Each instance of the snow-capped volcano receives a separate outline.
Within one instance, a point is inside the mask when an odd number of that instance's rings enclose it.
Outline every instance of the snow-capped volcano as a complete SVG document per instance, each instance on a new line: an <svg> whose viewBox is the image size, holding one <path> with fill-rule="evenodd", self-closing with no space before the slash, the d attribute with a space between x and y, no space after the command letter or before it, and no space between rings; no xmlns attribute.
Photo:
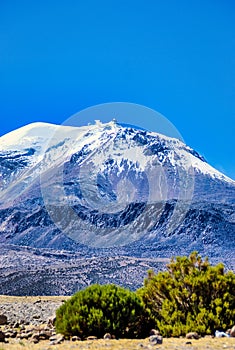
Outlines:
<svg viewBox="0 0 235 350"><path fill-rule="evenodd" d="M66 251L80 252L89 256L100 256L126 255L142 258L170 257L174 254L187 254L193 250L197 250L202 254L222 260L230 265L234 254L235 234L235 182L212 167L194 150L179 140L128 125L121 125L114 121L104 124L98 121L94 124L81 127L61 126L44 123L33 123L0 137L0 243L5 252L14 247L25 250L27 246L36 249L41 261L46 248L51 252Z"/></svg>
<svg viewBox="0 0 235 350"><path fill-rule="evenodd" d="M45 123L33 123L11 132L5 135L0 138L0 149L1 161L0 165L1 189L4 189L5 185L14 184L15 176L18 182L28 176L28 169L32 174L32 167L40 168L41 173L55 166L56 162L63 163L69 158L79 158L80 163L85 160L87 154L92 154L94 158L98 156L100 165L104 169L108 158L113 160L113 164L118 167L120 172L123 166L124 159L130 162L141 171L145 171L146 167L152 163L157 161L158 165L165 166L180 167L188 172L190 168L195 174L203 174L217 180L220 180L233 185L234 181L230 179L209 165L202 156L179 140L155 133L142 130L138 130L131 127L124 127L116 122L112 122L104 124L97 122L96 124L82 127L61 126ZM79 156L81 150L85 155Z"/></svg>

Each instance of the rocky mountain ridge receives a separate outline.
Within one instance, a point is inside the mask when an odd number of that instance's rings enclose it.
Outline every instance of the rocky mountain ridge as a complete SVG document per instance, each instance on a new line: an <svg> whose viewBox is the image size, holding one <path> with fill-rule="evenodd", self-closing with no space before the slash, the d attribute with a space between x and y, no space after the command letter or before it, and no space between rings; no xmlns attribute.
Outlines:
<svg viewBox="0 0 235 350"><path fill-rule="evenodd" d="M161 259L168 259L173 255L186 254L197 249L203 256L207 255L216 262L223 261L228 268L234 268L235 198L235 182L211 167L202 156L179 140L170 138L159 134L120 125L115 122L104 124L99 123L79 128L37 123L26 126L0 138L0 242L2 254L0 259L1 281L0 293L19 293L44 294L68 294L98 279L102 284L111 281L134 289L143 283L144 270L149 268L162 269L164 265ZM86 262L90 261L90 268L84 268ZM135 263L128 264L131 257ZM17 262L15 255L21 256ZM115 276L113 265L117 271ZM89 279L90 275L97 276ZM137 274L141 266L141 273ZM20 281L24 281L25 288ZM52 289L48 290L50 284Z"/></svg>

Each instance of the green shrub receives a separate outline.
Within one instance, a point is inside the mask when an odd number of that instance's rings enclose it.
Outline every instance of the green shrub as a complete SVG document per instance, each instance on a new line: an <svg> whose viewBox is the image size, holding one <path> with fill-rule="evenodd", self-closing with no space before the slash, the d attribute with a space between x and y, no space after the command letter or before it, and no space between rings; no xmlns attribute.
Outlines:
<svg viewBox="0 0 235 350"><path fill-rule="evenodd" d="M150 309L159 330L165 336L177 336L184 335L190 331L197 331L202 335L214 333L215 329L225 330L234 325L235 313L235 274L230 271L225 274L223 263L216 266L211 266L206 258L203 262L197 252L193 252L189 257L181 257L173 258L167 267L167 271L156 274L152 271L148 271L148 276L144 283L144 287L137 292L142 299L146 308Z"/></svg>
<svg viewBox="0 0 235 350"><path fill-rule="evenodd" d="M147 336L152 325L150 320L148 311L146 311L140 299L135 293L112 284L103 286L96 284L78 292L62 305L56 312L56 330L66 336L77 335L84 339L90 335L94 335L101 338L107 331L117 337L135 338Z"/></svg>

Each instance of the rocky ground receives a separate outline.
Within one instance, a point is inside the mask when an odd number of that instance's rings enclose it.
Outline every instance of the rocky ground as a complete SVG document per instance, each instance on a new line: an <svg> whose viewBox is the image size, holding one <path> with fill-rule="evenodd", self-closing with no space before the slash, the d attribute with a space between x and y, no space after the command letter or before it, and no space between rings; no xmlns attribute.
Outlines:
<svg viewBox="0 0 235 350"><path fill-rule="evenodd" d="M26 326L30 325L34 326L38 326L42 324L46 324L55 317L55 310L69 297L24 297L4 296L0 296L0 315L6 315L8 322L6 323L10 326L13 326L17 324L20 326ZM1 316L0 321L1 323Z"/></svg>
<svg viewBox="0 0 235 350"><path fill-rule="evenodd" d="M56 334L54 326L55 316L55 311L68 297L24 297L0 296L0 350L17 350L22 349L33 350L39 349L43 350L70 349L90 350L117 349L124 350L147 349L178 350L219 350L224 349L231 350L235 350L235 337L225 338L219 338L207 337L199 339L193 334L189 334L186 338L174 339L176 338L164 339L155 331L149 338L141 340L112 339L110 335L106 334L103 339L98 340L91 335L86 341L82 341L77 337L73 337L69 340L65 340L62 334Z"/></svg>
<svg viewBox="0 0 235 350"><path fill-rule="evenodd" d="M0 343L0 349L4 350L72 350L76 349L81 350L139 350L143 349L148 350L224 350L222 349L231 350L235 350L235 345L234 338L228 338L210 339L204 338L197 340L175 339L169 338L171 339L164 339L162 344L150 344L149 339L137 340L127 340L123 339L119 340L103 340L71 341L64 341L60 344L55 345L51 345L51 342L47 340L43 340L36 344L31 343L29 340L12 340L8 343Z"/></svg>
<svg viewBox="0 0 235 350"><path fill-rule="evenodd" d="M119 250L119 255L114 251L109 252L103 251L96 255L91 252L84 255L78 252L60 251L56 251L48 249L35 249L30 247L6 246L0 244L0 295L16 295L20 296L29 295L70 295L81 289L83 289L89 285L97 283L102 284L113 283L134 290L141 287L149 269L156 271L164 270L170 258L150 257L152 258L138 258L130 256L120 255L126 252Z"/></svg>

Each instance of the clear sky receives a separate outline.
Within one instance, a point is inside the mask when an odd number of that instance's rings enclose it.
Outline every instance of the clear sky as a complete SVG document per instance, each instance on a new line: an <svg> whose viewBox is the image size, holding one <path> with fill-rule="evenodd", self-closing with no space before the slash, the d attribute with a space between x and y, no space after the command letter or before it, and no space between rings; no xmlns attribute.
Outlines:
<svg viewBox="0 0 235 350"><path fill-rule="evenodd" d="M231 0L134 0L104 1L78 0L16 1L0 0L0 110L1 124L0 135L26 124L36 121L44 121L59 124L81 109L104 102L121 101L143 104L158 111L164 115L174 124L188 144L204 155L208 162L235 180L235 2Z"/></svg>

